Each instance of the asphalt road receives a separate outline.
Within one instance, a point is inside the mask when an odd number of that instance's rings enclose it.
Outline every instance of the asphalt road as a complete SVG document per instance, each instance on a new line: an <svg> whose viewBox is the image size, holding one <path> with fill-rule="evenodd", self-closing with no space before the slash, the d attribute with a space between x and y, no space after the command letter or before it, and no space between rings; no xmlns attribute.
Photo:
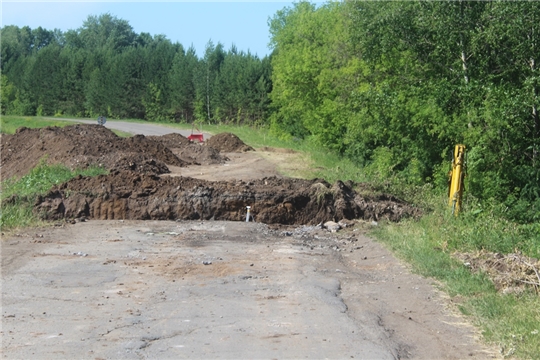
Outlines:
<svg viewBox="0 0 540 360"><path fill-rule="evenodd" d="M444 306L444 301L428 281L410 273L381 246L354 231L341 235L311 228L273 230L262 224L240 222L194 221L90 221L54 228L34 229L2 238L2 359L176 359L187 358L210 359L324 359L391 359L408 358L441 359L490 358L490 353L475 341L475 331Z"/></svg>

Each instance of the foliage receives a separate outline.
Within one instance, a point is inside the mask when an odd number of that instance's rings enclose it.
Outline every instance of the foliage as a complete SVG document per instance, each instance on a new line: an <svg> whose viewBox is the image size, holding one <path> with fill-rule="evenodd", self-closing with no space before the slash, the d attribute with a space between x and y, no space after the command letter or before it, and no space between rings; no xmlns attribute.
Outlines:
<svg viewBox="0 0 540 360"><path fill-rule="evenodd" d="M270 118L274 134L315 140L320 146L344 154L380 179L393 177L414 186L430 183L445 187L440 171L448 166L446 156L456 143L464 143L469 151L468 191L486 204L500 203L506 217L522 222L532 222L540 220L540 142L538 49L540 10L539 2L422 2L375 2L352 1L341 3L327 3L318 7L308 2L300 2L277 13L270 21L271 43L273 47L272 72L273 87L270 96L275 111Z"/></svg>
<svg viewBox="0 0 540 360"><path fill-rule="evenodd" d="M197 119L207 122L240 122L253 123L265 121L269 107L268 94L270 90L270 62L248 53L240 52L233 46L228 52L223 49L223 44L209 42L203 58L199 59L191 46L186 52L181 44L173 43L162 35L136 34L128 22L108 14L89 16L79 29L64 32L6 26L1 29L2 73L2 115L52 116L61 113L67 116L92 117L102 115L112 118L136 118L154 121L193 121Z"/></svg>

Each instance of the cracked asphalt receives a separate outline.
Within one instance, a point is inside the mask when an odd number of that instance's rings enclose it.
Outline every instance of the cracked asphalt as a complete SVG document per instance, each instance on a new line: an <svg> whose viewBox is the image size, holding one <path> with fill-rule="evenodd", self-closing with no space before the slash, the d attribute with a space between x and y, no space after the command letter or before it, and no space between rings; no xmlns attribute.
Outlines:
<svg viewBox="0 0 540 360"><path fill-rule="evenodd" d="M428 280L412 274L386 250L354 228L335 233L314 227L270 228L263 224L208 221L175 222L161 221L91 221L39 229L31 229L2 238L2 357L12 359L133 359L226 358L231 359L276 358L396 359L400 358L451 359L494 357L493 352L478 342L476 331L458 316Z"/></svg>

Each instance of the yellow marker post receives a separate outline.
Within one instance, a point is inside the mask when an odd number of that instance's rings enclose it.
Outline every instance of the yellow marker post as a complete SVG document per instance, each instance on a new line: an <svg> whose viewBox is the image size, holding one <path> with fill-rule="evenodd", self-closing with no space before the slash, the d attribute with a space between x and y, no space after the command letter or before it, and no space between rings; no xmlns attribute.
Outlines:
<svg viewBox="0 0 540 360"><path fill-rule="evenodd" d="M449 199L449 205L452 209L452 213L456 216L458 215L460 210L463 192L464 185L465 167L465 145L459 144L455 146L454 155L452 163L451 180L450 184Z"/></svg>

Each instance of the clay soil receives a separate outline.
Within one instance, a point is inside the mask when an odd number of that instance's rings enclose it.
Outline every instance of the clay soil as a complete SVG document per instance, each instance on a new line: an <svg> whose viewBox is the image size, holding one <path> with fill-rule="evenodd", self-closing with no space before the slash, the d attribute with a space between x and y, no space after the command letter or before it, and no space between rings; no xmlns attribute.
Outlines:
<svg viewBox="0 0 540 360"><path fill-rule="evenodd" d="M63 128L51 127L40 129L21 128L13 135L1 137L2 173L4 178L19 177L27 173L41 161L64 164L69 167L103 166L110 170L110 174L97 177L79 177L53 188L49 193L39 198L35 205L35 212L44 219L76 219L80 218L110 220L116 219L143 220L226 220L241 221L245 219L247 206L251 207L252 220L269 224L312 224L353 219L398 221L404 217L419 216L419 210L389 195L368 198L358 195L354 190L355 184L341 181L331 184L319 179L308 180L285 178L268 171L267 164L263 166L264 176L258 177L259 172L254 163L249 166L251 180L226 180L221 180L219 170L212 173L213 181L195 178L199 165L230 165L230 155L237 164L243 165L244 158L239 155L254 150L233 134L225 133L212 136L205 145L193 144L180 134L146 137L140 134L130 138L121 138L101 125L74 125ZM197 170L190 177L182 176L182 169L189 166Z"/></svg>

